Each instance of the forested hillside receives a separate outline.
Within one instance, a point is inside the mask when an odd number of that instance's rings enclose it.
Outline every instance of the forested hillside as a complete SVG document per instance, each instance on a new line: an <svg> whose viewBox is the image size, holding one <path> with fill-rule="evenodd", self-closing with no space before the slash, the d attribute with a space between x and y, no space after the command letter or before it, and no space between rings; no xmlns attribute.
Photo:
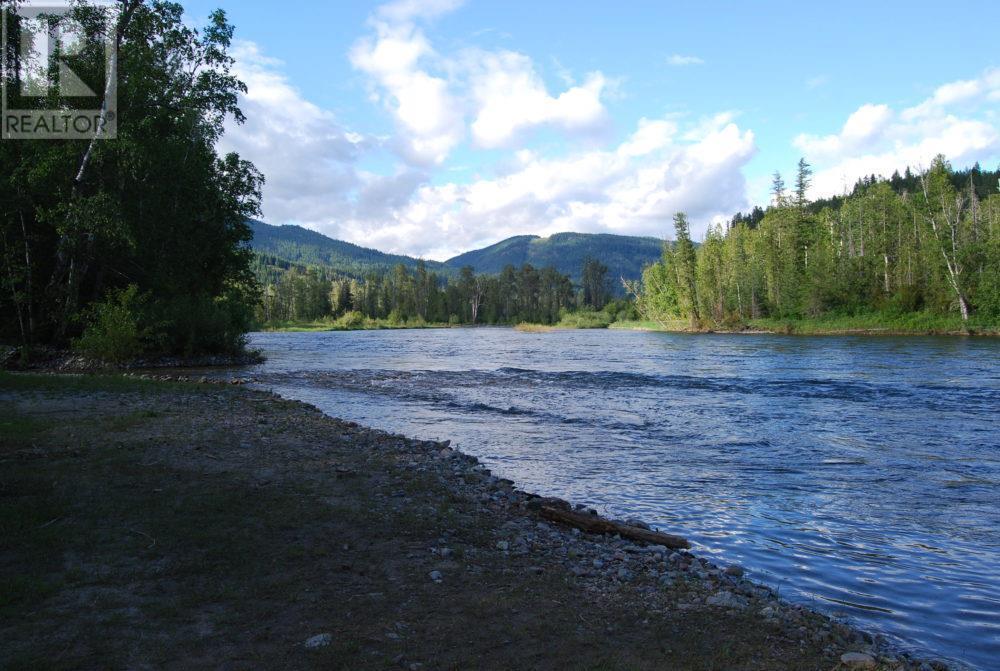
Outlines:
<svg viewBox="0 0 1000 671"><path fill-rule="evenodd" d="M507 265L519 266L526 263L538 267L553 267L559 272L570 276L574 282L579 283L584 262L589 258L596 259L608 267L609 274L617 283L621 278L634 279L640 277L644 267L660 258L663 241L656 238L602 234L560 233L544 238L536 236L516 236L479 250L471 251L448 260L446 264L453 267L471 266L478 273L497 274Z"/></svg>
<svg viewBox="0 0 1000 671"><path fill-rule="evenodd" d="M318 266L346 276L359 278L372 271L382 273L387 272L400 264L411 270L423 262L425 267L446 275L456 275L455 270L437 262L420 260L409 256L389 254L330 238L320 233L295 225L275 226L251 219L250 226L253 233L252 247L259 254L303 266Z"/></svg>
<svg viewBox="0 0 1000 671"><path fill-rule="evenodd" d="M271 271L280 273L283 267L289 264L315 267L337 274L359 279L372 272L383 274L401 265L412 271L422 263L426 269L445 277L455 278L463 267L469 266L477 273L493 275L499 273L508 265L518 268L526 264L538 268L551 267L578 284L582 281L582 269L587 259L596 259L608 267L609 274L615 281L614 291L619 292L619 278L638 279L644 267L660 258L662 239L604 234L559 233L546 238L535 236L515 236L482 249L467 252L443 262L425 261L409 256L385 253L331 238L314 231L293 225L275 226L257 221L250 221L254 236L251 245Z"/></svg>
<svg viewBox="0 0 1000 671"><path fill-rule="evenodd" d="M756 319L813 319L839 315L878 314L885 323L914 320L918 316L952 316L962 324L995 327L1000 320L1000 195L995 173L985 173L977 168L957 173L939 156L928 171L889 179L870 178L862 181L848 197L814 204L805 199L812 173L807 162L801 160L795 183L789 192L779 174L775 174L772 207L736 217L728 228L712 227L700 248L693 246L684 214L675 217L676 242L666 247L662 260L645 271L642 283L633 286L642 313L650 320L686 319L696 326L735 325Z"/></svg>

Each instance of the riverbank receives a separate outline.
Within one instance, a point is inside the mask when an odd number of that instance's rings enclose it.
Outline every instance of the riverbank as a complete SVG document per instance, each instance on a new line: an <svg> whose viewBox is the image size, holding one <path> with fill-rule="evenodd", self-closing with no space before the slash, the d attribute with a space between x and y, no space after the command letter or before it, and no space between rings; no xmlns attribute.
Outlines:
<svg viewBox="0 0 1000 671"><path fill-rule="evenodd" d="M569 329L612 329L700 334L709 333L806 335L924 336L931 335L966 336L1000 336L1000 325L973 317L966 323L956 316L927 313L909 313L905 314L873 313L846 316L836 315L805 319L783 319L767 318L755 319L729 325L693 326L687 318L655 321L627 320L616 321L606 313L593 311L579 311L564 315L561 320L553 324L522 322L512 325L515 330L531 333L540 333ZM310 322L282 322L265 325L260 330L268 332L306 332L397 329L436 329L474 326L469 324L432 323L415 320L404 322L367 318L357 313L349 313L337 319L327 319Z"/></svg>
<svg viewBox="0 0 1000 671"><path fill-rule="evenodd" d="M347 668L543 668L832 669L845 653L873 654L883 669L921 668L906 658L888 655L872 639L815 613L783 602L772 591L743 579L739 568L719 569L689 553L578 532L540 519L538 501L442 443L410 440L326 417L310 406L237 386L162 382L122 377L2 375L1 383L0 501L0 617L0 668L153 666Z"/></svg>
<svg viewBox="0 0 1000 671"><path fill-rule="evenodd" d="M334 318L327 318L310 321L293 321L271 322L260 326L260 330L264 332L312 332L335 331L377 330L416 329L435 329L456 327L460 324L429 322L418 319L399 321L384 319L375 319L367 317L359 313L353 312Z"/></svg>
<svg viewBox="0 0 1000 671"><path fill-rule="evenodd" d="M693 327L689 320L643 321L624 321L612 323L609 328L617 329L679 333L722 333L745 334L902 336L1000 336L1000 327L994 324L974 319L964 324L959 317L942 316L918 313L904 316L888 316L877 314L850 316L834 316L811 319L755 319L729 326Z"/></svg>
<svg viewBox="0 0 1000 671"><path fill-rule="evenodd" d="M0 346L0 372L7 371L74 374L103 372L108 373L124 370L149 369L208 368L257 365L264 362L265 358L260 350L248 349L236 354L211 354L191 356L144 356L122 363L112 363L93 358L72 350L49 347L34 347L26 355L22 349L11 346Z"/></svg>

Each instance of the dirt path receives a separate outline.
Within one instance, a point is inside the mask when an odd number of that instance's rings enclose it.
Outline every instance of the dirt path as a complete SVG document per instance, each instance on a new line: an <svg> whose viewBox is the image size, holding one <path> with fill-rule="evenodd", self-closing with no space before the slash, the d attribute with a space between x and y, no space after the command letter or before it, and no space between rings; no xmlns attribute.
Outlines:
<svg viewBox="0 0 1000 671"><path fill-rule="evenodd" d="M834 670L843 652L870 648L870 641L819 616L778 602L772 593L685 554L579 534L539 521L527 496L441 444L407 440L328 418L309 406L240 388L108 378L65 378L0 375L0 668L5 669L809 669Z"/></svg>

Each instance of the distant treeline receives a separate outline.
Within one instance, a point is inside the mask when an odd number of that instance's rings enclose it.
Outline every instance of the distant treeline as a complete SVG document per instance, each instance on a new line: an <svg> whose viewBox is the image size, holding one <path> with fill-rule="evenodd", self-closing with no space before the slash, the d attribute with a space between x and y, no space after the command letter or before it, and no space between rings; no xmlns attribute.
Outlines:
<svg viewBox="0 0 1000 671"><path fill-rule="evenodd" d="M645 270L642 282L631 287L644 316L650 320L689 319L696 326L731 325L762 317L793 319L878 312L889 315L922 312L960 315L963 322L973 318L993 324L1000 320L1000 172L984 172L978 167L956 173L941 156L924 172L860 180L850 195L812 203L805 197L811 181L811 167L801 159L794 186L788 191L780 174L775 174L772 187L773 205L735 216L728 227L713 226L700 246L692 244L685 215L677 213L674 224L676 241L665 246L663 259Z"/></svg>
<svg viewBox="0 0 1000 671"><path fill-rule="evenodd" d="M579 309L599 310L624 308L612 300L612 290L606 266L593 259L584 261L581 286L574 286L569 277L550 267L537 269L527 263L516 269L509 265L496 275L475 274L470 266L462 268L457 278L449 278L430 271L421 263L412 271L400 263L389 273L370 272L361 279L334 275L322 268L295 266L272 257L258 256L256 270L265 290L257 316L264 325L286 322L314 322L321 319L361 316L394 324L432 323L471 324L513 324L521 322L552 324L559 321L569 312Z"/></svg>

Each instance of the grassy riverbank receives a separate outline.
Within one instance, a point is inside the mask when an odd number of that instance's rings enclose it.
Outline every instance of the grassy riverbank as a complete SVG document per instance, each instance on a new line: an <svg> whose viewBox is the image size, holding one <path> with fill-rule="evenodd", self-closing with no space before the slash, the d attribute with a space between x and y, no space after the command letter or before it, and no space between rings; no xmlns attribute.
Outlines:
<svg viewBox="0 0 1000 671"><path fill-rule="evenodd" d="M684 552L663 556L614 539L578 534L538 521L526 496L442 444L408 440L325 417L312 407L236 386L157 382L118 377L0 376L0 668L316 668L831 669L842 652L867 645L854 632L814 614L778 603L768 591L722 573Z"/></svg>
<svg viewBox="0 0 1000 671"><path fill-rule="evenodd" d="M625 321L612 323L609 328L687 333L729 332L734 333L767 333L797 335L948 335L1000 335L1000 325L973 318L964 323L958 316L948 316L929 313L909 313L900 315L888 313L869 313L860 315L836 315L807 319L756 319L729 326L692 327L690 320L642 321Z"/></svg>
<svg viewBox="0 0 1000 671"><path fill-rule="evenodd" d="M339 318L330 318L313 321L292 321L270 322L260 326L260 331L271 332L310 332L399 329L429 329L448 328L458 326L454 324L431 322L415 319L404 321L392 321L385 319L375 319L364 317L356 317L347 316Z"/></svg>

